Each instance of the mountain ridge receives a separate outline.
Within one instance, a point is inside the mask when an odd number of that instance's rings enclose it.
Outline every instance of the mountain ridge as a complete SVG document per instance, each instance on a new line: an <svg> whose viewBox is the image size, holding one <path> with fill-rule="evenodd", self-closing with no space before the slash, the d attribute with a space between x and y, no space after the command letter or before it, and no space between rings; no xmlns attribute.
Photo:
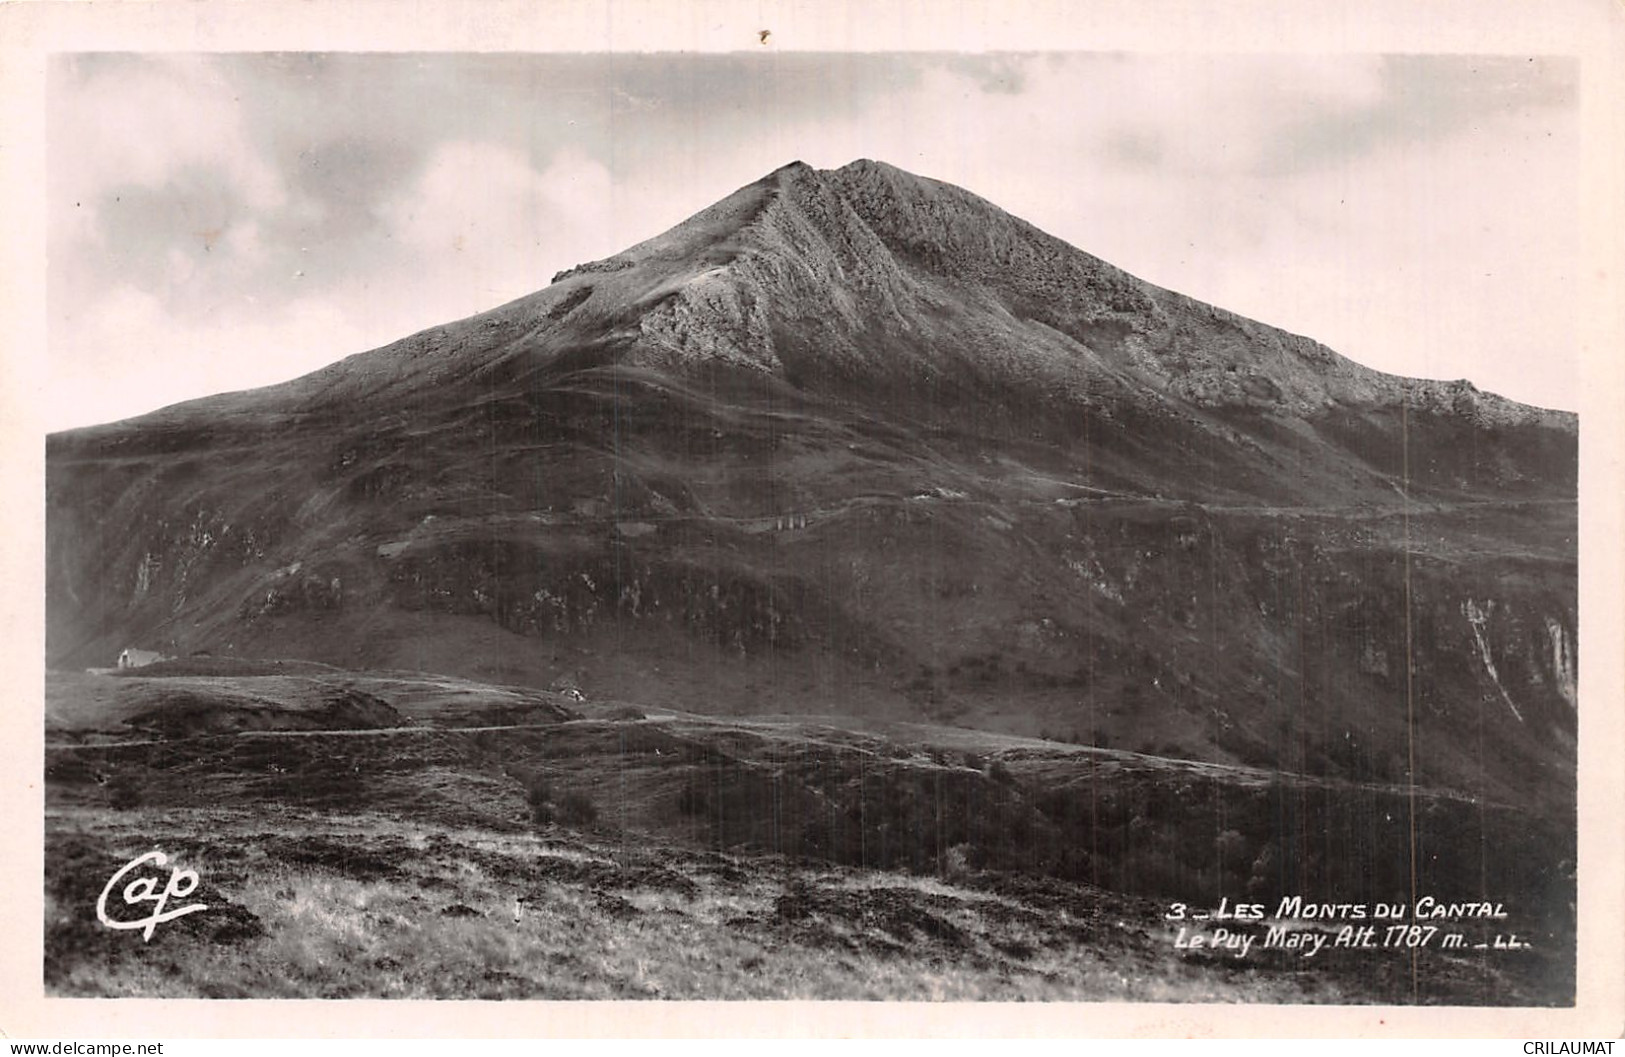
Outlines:
<svg viewBox="0 0 1625 1057"><path fill-rule="evenodd" d="M1575 716L1577 420L1448 383L1383 376L1312 342L1145 283L962 190L872 161L833 170L787 165L620 254L563 271L543 290L265 389L218 396L47 439L48 659L52 665L105 666L124 646L427 671L544 688L565 677L593 694L712 712L798 711L930 720L1365 781L1396 781L1418 730L1432 748L1416 780L1476 795L1523 796L1531 776L1571 778Z"/></svg>
<svg viewBox="0 0 1625 1057"><path fill-rule="evenodd" d="M635 315L642 345L628 362L669 368L700 358L783 373L768 317L773 299L812 300L842 326L824 329L822 355L857 361L855 333L873 327L875 313L894 338L929 342L936 334L911 335L910 314L939 312L980 285L998 292L993 305L1036 351L1024 361L1006 361L998 367L1081 400L1116 393L1129 382L1147 385L1199 407L1264 409L1303 415L1350 403L1464 414L1485 425L1533 425L1573 432L1579 420L1572 412L1540 408L1478 389L1471 381L1411 378L1368 368L1314 341L1134 277L959 188L863 158L838 170L817 170L797 160L741 188L666 231L609 257L556 272L549 286L455 323L432 327L285 383L234 395L327 389L326 399L365 399L368 385L382 369L398 374L401 366L377 360L455 361L460 330L515 330L532 339L549 330L570 330L568 317L612 299ZM921 281L920 273L946 275L955 285L945 290ZM945 369L925 356L914 365L929 374ZM151 413L174 414L199 402L189 401ZM215 410L220 397L204 397L202 410ZM628 284L628 271L655 272ZM477 370L483 365L442 363Z"/></svg>

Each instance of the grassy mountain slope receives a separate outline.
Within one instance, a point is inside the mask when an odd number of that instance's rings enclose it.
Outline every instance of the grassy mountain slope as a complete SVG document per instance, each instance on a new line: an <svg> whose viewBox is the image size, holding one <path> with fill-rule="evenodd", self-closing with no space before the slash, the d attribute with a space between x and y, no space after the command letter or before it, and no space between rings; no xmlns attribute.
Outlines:
<svg viewBox="0 0 1625 1057"><path fill-rule="evenodd" d="M567 271L537 294L269 389L217 397L48 440L48 652L54 666L106 665L122 646L240 657L294 657L346 667L418 669L539 687L570 682L589 693L713 713L811 712L940 722L1362 782L1410 781L1459 793L1561 806L1571 801L1575 716L1575 424L1572 417L1513 404L1469 386L1381 376L1313 343L1143 283L958 189L863 161L830 173L789 165L622 255Z"/></svg>

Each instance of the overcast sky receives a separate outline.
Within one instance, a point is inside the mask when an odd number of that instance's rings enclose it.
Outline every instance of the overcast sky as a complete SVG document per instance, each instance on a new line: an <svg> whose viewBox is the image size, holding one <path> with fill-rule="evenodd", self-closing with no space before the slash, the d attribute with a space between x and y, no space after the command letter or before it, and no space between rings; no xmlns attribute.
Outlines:
<svg viewBox="0 0 1625 1057"><path fill-rule="evenodd" d="M1566 58L1499 57L793 54L769 46L733 55L260 54L182 55L73 54L53 57L47 89L49 429L106 421L208 393L267 384L539 289L560 268L615 253L795 158L826 169L866 156L961 186L1140 277L1316 339L1379 370L1472 382L1539 406L1576 408L1577 66Z"/></svg>

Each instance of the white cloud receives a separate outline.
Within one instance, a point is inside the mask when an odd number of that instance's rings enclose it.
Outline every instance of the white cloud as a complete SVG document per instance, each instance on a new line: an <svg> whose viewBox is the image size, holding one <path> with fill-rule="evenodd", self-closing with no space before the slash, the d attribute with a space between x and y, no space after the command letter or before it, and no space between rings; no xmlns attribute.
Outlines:
<svg viewBox="0 0 1625 1057"><path fill-rule="evenodd" d="M273 314L262 314L246 299L237 312L190 322L178 319L156 296L127 284L116 287L87 306L70 332L54 342L47 373L48 399L42 413L44 427L51 431L141 414L182 400L289 380L368 346L367 328L357 325L348 307L320 297L301 301Z"/></svg>
<svg viewBox="0 0 1625 1057"><path fill-rule="evenodd" d="M263 210L280 205L287 193L279 174L263 160L245 127L233 88L209 56L158 55L144 61L94 69L81 84L68 85L69 72L60 70L55 85L49 138L50 176L57 189L52 200L66 205L64 216L82 216L105 194L120 186L163 187L180 171L194 167L223 173L251 208ZM75 203L82 203L77 214L70 212Z"/></svg>
<svg viewBox="0 0 1625 1057"><path fill-rule="evenodd" d="M1572 179L1579 152L1573 113L1548 109L1490 115L1434 137L1391 137L1343 154L1335 163L1286 173L1272 180L1248 177L1176 198L1142 202L1133 215L1161 218L1159 237L1145 254L1146 270L1168 285L1313 337L1377 369L1429 377L1470 378L1481 387L1545 406L1577 407L1577 361L1571 292L1578 243ZM1180 232L1200 243L1180 254Z"/></svg>
<svg viewBox="0 0 1625 1057"><path fill-rule="evenodd" d="M617 196L607 169L575 152L563 152L540 173L518 151L490 142L454 141L438 147L417 182L380 211L399 253L401 266L389 269L388 281L421 313L439 313L424 317L423 326L478 312L546 285L555 271L585 258L606 256L622 247L613 241L613 204Z"/></svg>
<svg viewBox="0 0 1625 1057"><path fill-rule="evenodd" d="M207 391L184 380L205 377L240 388L229 358L200 373L197 346L204 334L173 318L178 307L204 313L214 307L222 274L245 275L260 258L258 223L248 211L270 211L287 201L282 177L264 160L243 119L231 86L209 56L159 55L137 61L66 57L53 67L48 152L50 187L48 226L51 378L56 379L47 416L53 428L156 407L144 394L173 388L189 396ZM200 239L212 257L185 252L172 233L145 232L150 244L109 243L106 224L115 200L136 188L162 194L204 174L215 193L185 209L187 246ZM132 274L130 260L141 260L150 270ZM172 348L181 359L172 372L166 365ZM222 209L223 200L239 199L236 208ZM222 326L219 346L231 347Z"/></svg>
<svg viewBox="0 0 1625 1057"><path fill-rule="evenodd" d="M984 93L969 76L933 70L913 92L882 102L872 121L814 126L790 149L834 166L857 156L877 157L964 186L1079 247L1149 280L1319 340L1378 369L1435 377L1469 377L1480 387L1546 406L1578 406L1571 289L1576 244L1571 177L1579 154L1573 112L1548 108L1496 115L1436 136L1379 136L1283 169L1279 153L1307 121L1355 120L1386 102L1379 60L1354 57L1229 59L1173 56L1062 64L1032 63L1024 93Z"/></svg>
<svg viewBox="0 0 1625 1057"><path fill-rule="evenodd" d="M242 290L208 313L181 312L170 302L200 280L196 259L173 248L162 256L163 278L121 283L79 299L55 289L47 427L53 429L126 417L185 399L287 380L350 354L383 345L425 327L473 314L546 285L554 271L585 259L606 256L620 248L613 207L619 196L606 169L581 155L564 151L540 174L520 154L495 144L457 141L440 146L417 182L381 210L393 255L386 264L284 301L286 287L264 300L254 293L255 263L265 259L262 224L248 217L221 234L220 245L239 259ZM73 253L95 255L83 245L70 247Z"/></svg>

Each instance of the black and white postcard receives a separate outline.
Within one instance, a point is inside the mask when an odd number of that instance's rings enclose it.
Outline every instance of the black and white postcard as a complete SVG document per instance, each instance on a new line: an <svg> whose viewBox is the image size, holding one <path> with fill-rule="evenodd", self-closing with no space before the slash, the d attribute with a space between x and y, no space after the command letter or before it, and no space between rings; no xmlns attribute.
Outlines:
<svg viewBox="0 0 1625 1057"><path fill-rule="evenodd" d="M12 289L38 334L8 351L22 559L19 684L9 705L28 838L23 969L43 1020L65 998L156 1012L177 1001L314 999L477 1000L550 1031L537 1003L608 1033L671 1001L720 1034L750 1029L752 1002L861 1002L977 1028L1033 1002L1038 1033L1090 1033L1100 1013L1233 1032L1263 1010L1299 1031L1374 1030L1379 1014L1416 1032L1595 1030L1619 983L1616 868L1619 773L1617 360L1604 310L1618 287L1616 132L1598 112L1620 26L1600 3L1529 21L1347 27L1331 16L1226 28L1124 10L1033 7L1025 27L996 5L803 9L693 5L444 5L400 26L390 4L6 11L33 90L9 106L39 134L6 201L33 261ZM243 1032L293 1031L262 1001L244 1008Z"/></svg>

